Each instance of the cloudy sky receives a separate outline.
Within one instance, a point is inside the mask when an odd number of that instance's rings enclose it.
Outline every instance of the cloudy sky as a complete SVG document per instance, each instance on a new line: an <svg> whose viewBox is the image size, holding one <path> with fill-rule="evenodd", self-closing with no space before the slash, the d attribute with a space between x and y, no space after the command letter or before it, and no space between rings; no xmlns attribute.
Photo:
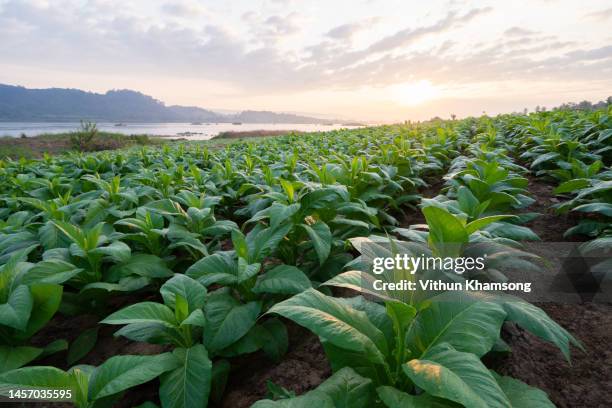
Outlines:
<svg viewBox="0 0 612 408"><path fill-rule="evenodd" d="M612 5L609 0L515 0L511 1L299 0L0 0L0 82L31 87L70 87L99 92L125 88L141 91L169 104L195 105L215 109L259 109L320 114L371 121L388 121L442 116L505 112L586 99L599 100L612 94Z"/></svg>

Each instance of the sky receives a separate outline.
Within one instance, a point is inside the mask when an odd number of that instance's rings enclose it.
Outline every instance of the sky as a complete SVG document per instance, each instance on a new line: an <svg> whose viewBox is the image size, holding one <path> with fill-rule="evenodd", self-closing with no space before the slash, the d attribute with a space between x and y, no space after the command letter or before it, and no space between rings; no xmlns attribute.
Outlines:
<svg viewBox="0 0 612 408"><path fill-rule="evenodd" d="M421 120L435 116L495 114L582 100L600 101L612 94L612 3L608 0L421 1L395 0L133 0L0 0L0 83L36 88L63 87L102 92L112 89L133 89L152 96L168 104L193 105L215 110L268 110L305 113L374 122Z"/></svg>

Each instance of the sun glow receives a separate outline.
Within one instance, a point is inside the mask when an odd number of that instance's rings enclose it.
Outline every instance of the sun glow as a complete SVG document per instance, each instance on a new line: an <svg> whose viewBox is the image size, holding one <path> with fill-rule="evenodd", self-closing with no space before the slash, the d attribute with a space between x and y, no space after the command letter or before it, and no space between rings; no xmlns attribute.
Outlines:
<svg viewBox="0 0 612 408"><path fill-rule="evenodd" d="M440 89L436 87L428 80L421 80L416 82L404 83L393 85L391 88L391 94L393 99L399 104L409 106L413 106L421 104L437 98L441 93Z"/></svg>

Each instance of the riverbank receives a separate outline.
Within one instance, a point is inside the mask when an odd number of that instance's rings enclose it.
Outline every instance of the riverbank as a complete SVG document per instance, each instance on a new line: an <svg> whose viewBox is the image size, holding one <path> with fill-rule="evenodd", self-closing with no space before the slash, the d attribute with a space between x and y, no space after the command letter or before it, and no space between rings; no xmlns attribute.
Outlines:
<svg viewBox="0 0 612 408"><path fill-rule="evenodd" d="M75 144L74 136L75 132L70 133L54 134L47 134L31 137L9 137L11 136L0 137L0 159L9 157L15 159L23 157L28 159L41 157L46 153L55 155L77 150L81 150L87 152L109 150L114 150L139 145L158 145L167 142L161 138L151 137L147 135L125 135L117 133L103 132L98 132L88 145L84 148L79 148Z"/></svg>

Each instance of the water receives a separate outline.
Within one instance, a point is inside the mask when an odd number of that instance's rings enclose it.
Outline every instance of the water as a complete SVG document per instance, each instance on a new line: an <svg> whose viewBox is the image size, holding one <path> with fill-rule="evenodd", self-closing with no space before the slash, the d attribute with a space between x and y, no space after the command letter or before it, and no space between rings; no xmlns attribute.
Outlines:
<svg viewBox="0 0 612 408"><path fill-rule="evenodd" d="M115 126L115 123L97 123L98 130L126 134L142 134L173 137L184 137L190 140L207 140L220 133L226 131L276 130L296 130L309 132L320 131L326 131L343 128L355 128L355 126L308 124L277 124L273 123L261 124L246 123L241 125L236 125L229 123L204 123L200 125L185 123L128 123L123 126ZM52 133L61 133L73 131L80 129L80 123L52 123L48 122L42 123L18 122L0 122L0 136L7 136L18 137L22 134L29 136ZM191 133L186 136L186 132Z"/></svg>

